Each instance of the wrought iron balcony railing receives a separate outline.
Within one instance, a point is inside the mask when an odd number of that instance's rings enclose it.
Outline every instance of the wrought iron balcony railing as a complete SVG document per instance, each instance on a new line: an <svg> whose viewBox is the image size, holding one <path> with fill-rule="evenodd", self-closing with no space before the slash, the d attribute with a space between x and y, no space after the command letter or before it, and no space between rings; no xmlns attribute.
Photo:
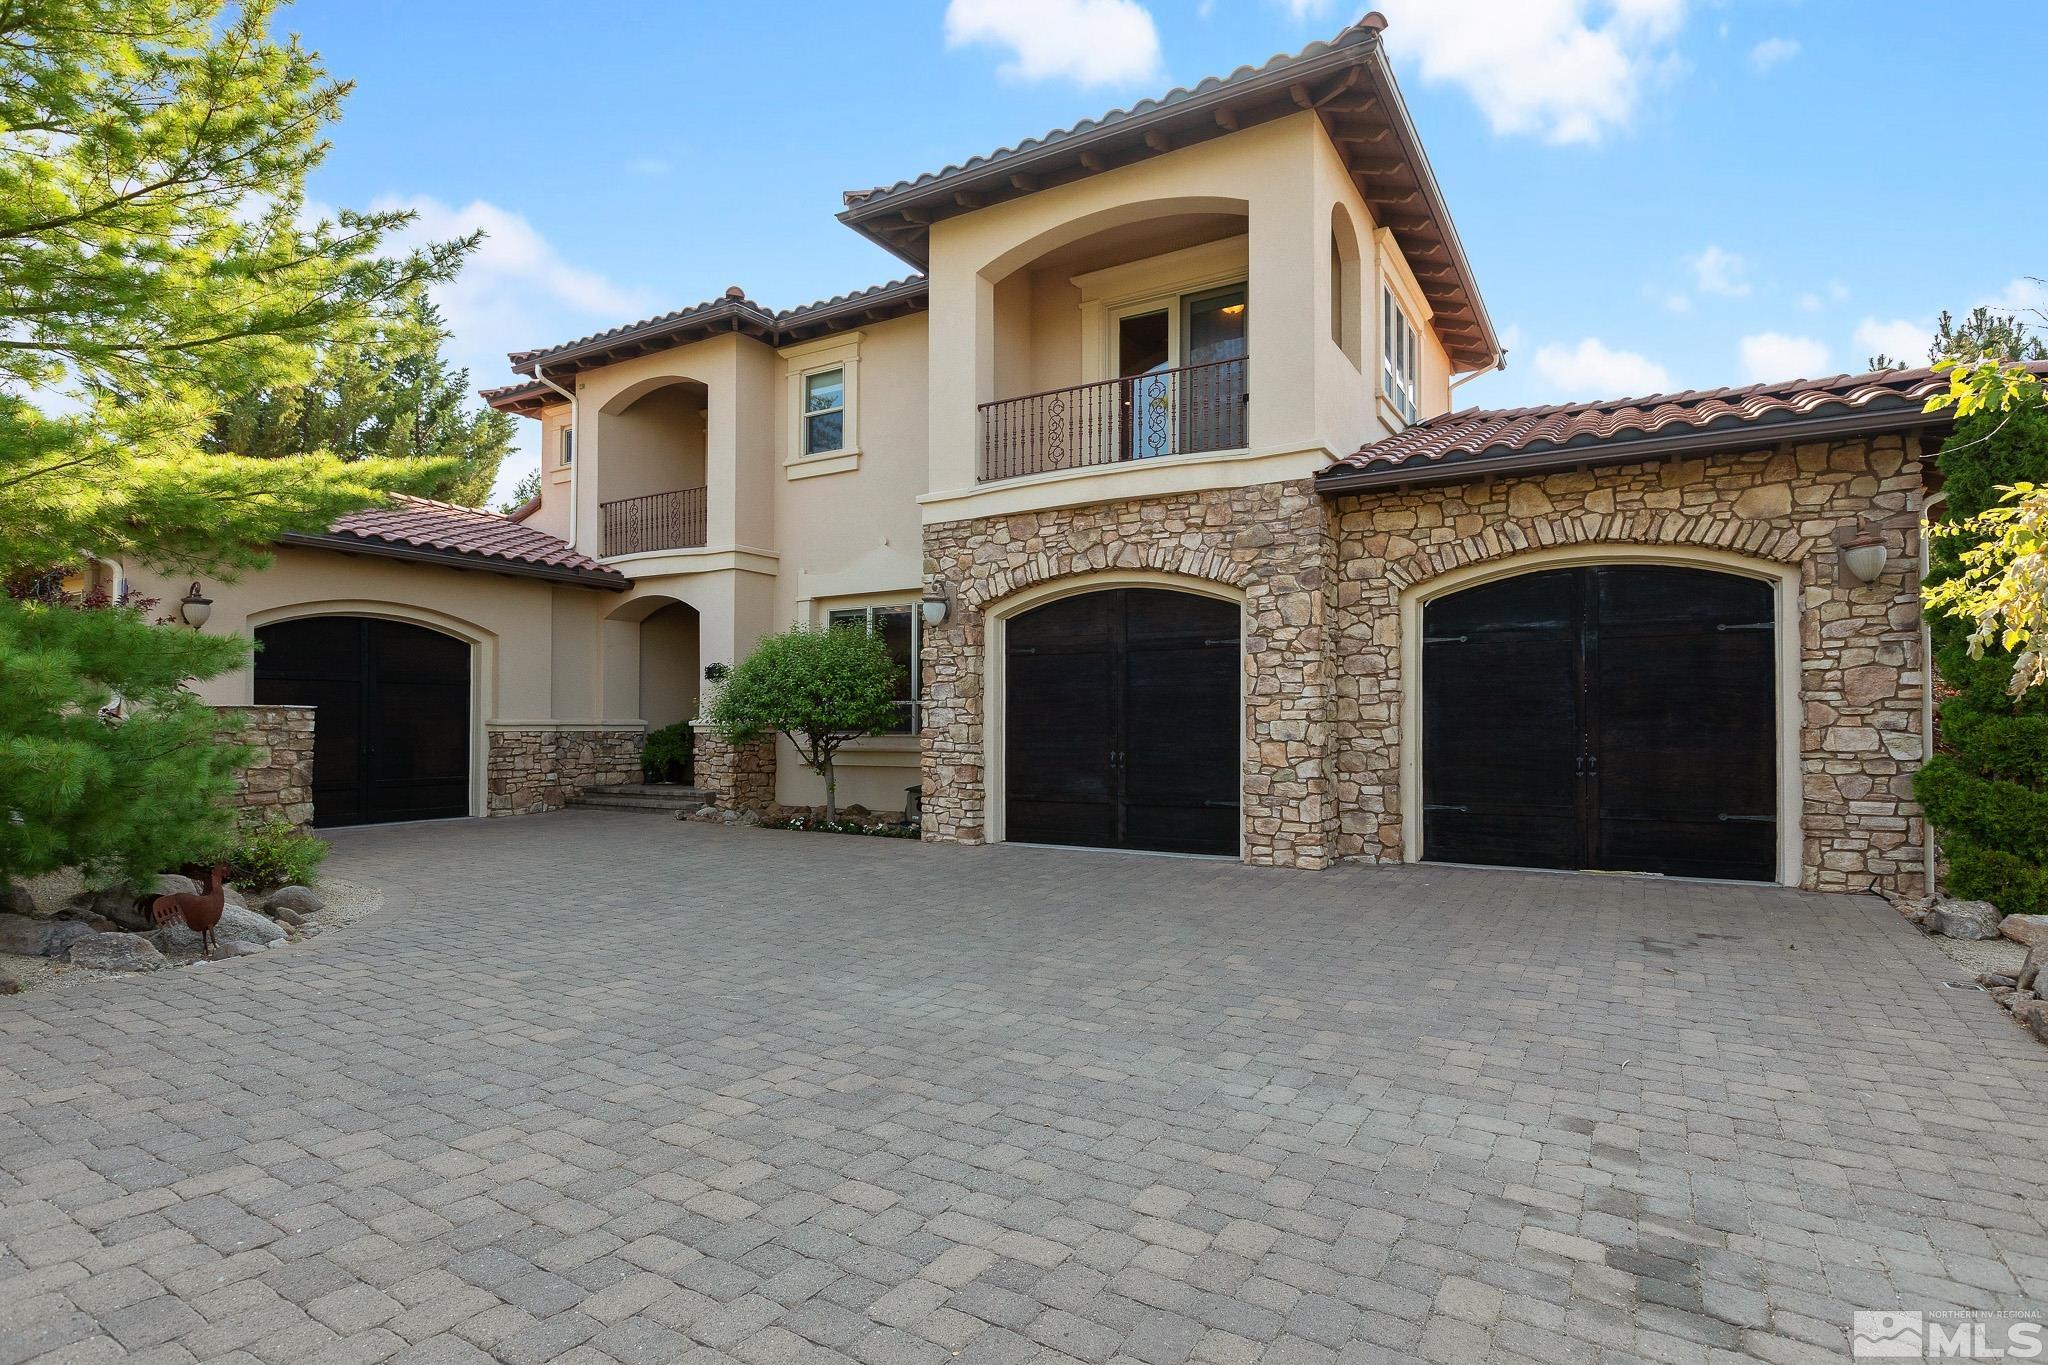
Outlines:
<svg viewBox="0 0 2048 1365"><path fill-rule="evenodd" d="M707 488L701 486L600 503L603 553L607 557L647 551L703 547L707 541Z"/></svg>
<svg viewBox="0 0 2048 1365"><path fill-rule="evenodd" d="M1239 357L1108 381L1067 387L979 405L980 443L979 479L988 482L1053 471L1202 452L1238 449L1247 444L1247 358Z"/></svg>

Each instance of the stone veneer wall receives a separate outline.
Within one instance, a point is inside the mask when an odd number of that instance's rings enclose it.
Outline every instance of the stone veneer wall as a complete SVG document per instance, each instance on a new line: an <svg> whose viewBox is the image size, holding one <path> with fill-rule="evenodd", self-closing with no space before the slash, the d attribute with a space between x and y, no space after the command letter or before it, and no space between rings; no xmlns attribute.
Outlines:
<svg viewBox="0 0 2048 1365"><path fill-rule="evenodd" d="M924 828L927 839L973 843L987 837L983 758L987 620L1006 599L1043 582L1145 569L1224 585L1244 595L1246 615L1245 859L1313 869L1339 859L1398 861L1402 856L1402 594L1452 570L1561 546L1685 546L1712 549L1799 571L1801 884L1819 890L1920 887L1924 831L1909 780L1922 755L1922 673L1915 565L1922 478L1901 437L1881 437L1701 459L1683 459L1322 499L1304 481L929 526L925 529L926 585L955 604L945 624L925 632ZM1863 516L1882 523L1891 561L1876 584L1858 584L1841 570L1834 536Z"/></svg>
<svg viewBox="0 0 2048 1365"><path fill-rule="evenodd" d="M1681 546L1721 550L1766 564L1798 567L1800 778L1804 804L1801 885L1818 890L1917 889L1922 881L1925 830L1909 782L1923 755L1923 673L1916 565L1922 477L1901 436L1887 436L1704 459L1680 459L1338 498L1332 508L1337 534L1337 625L1344 656L1331 732L1336 772L1340 856L1397 862L1404 846L1400 792L1403 665L1399 604L1403 593L1447 572L1551 547L1590 545ZM1842 569L1834 535L1861 517L1880 523L1891 555L1885 573L1872 585L1859 584Z"/></svg>
<svg viewBox="0 0 2048 1365"><path fill-rule="evenodd" d="M774 737L767 737L745 746L736 746L723 739L706 721L692 722L694 785L706 793L711 807L755 813L775 804L776 776L776 757Z"/></svg>
<svg viewBox="0 0 2048 1365"><path fill-rule="evenodd" d="M622 725L487 726L487 813L492 816L536 813L562 807L583 788L639 781L641 773L639 760L644 741L644 726L634 723Z"/></svg>
<svg viewBox="0 0 2048 1365"><path fill-rule="evenodd" d="M302 830L312 824L313 810L311 787L316 716L314 707L298 705L254 705L215 707L222 716L240 721L233 731L234 738L254 749L249 765L237 772L233 805L260 818L276 814Z"/></svg>
<svg viewBox="0 0 2048 1365"><path fill-rule="evenodd" d="M1246 731L1244 857L1251 863L1320 868L1332 858L1333 808L1325 758L1326 722L1334 674L1327 631L1331 544L1322 500L1302 481L934 525L925 529L925 572L929 590L945 593L953 605L945 622L924 632L923 827L927 839L974 843L986 837L983 695L988 612L1034 585L1082 575L1145 570L1218 585L1243 598Z"/></svg>

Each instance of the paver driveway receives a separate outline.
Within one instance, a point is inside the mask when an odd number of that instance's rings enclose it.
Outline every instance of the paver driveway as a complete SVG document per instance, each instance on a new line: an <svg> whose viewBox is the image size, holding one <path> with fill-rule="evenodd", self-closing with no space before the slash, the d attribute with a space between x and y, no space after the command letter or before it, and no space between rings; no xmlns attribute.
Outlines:
<svg viewBox="0 0 2048 1365"><path fill-rule="evenodd" d="M384 916L260 958L0 1002L0 1359L463 1361L1186 1361L1841 1359L1855 1307L2048 1307L2048 1168L2039 1139L2048 1057L1981 996L1942 989L1949 965L1878 900L1627 880L1420 868L1300 874L1205 862L714 829L648 817L577 812L525 820L356 831L339 838L334 873L404 888Z"/></svg>

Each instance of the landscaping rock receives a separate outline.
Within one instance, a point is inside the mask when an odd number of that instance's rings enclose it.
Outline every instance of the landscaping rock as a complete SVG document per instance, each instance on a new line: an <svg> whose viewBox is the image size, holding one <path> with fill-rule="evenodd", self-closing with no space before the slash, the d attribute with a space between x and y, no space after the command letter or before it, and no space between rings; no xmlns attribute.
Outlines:
<svg viewBox="0 0 2048 1365"><path fill-rule="evenodd" d="M0 951L25 956L62 957L72 944L95 933L88 925L71 920L6 914L0 916Z"/></svg>
<svg viewBox="0 0 2048 1365"><path fill-rule="evenodd" d="M1947 937L1964 940L1985 940L1999 937L2002 917L1994 905L1981 901L1944 901L1934 908L1931 927L1932 931Z"/></svg>
<svg viewBox="0 0 2048 1365"><path fill-rule="evenodd" d="M271 893L266 899L266 905L273 910L282 907L302 915L318 912L325 907L324 899L310 888L300 885L287 885Z"/></svg>
<svg viewBox="0 0 2048 1365"><path fill-rule="evenodd" d="M2014 977L2014 984L2023 989L2040 990L2040 974L2044 967L2048 967L2048 943L2029 948L2026 958Z"/></svg>
<svg viewBox="0 0 2048 1365"><path fill-rule="evenodd" d="M287 906L271 904L265 907L266 912L278 922L294 927L302 926L306 922L303 916Z"/></svg>
<svg viewBox="0 0 2048 1365"><path fill-rule="evenodd" d="M250 945L259 950L286 939L287 932L262 915L245 907L230 904L224 906L221 919L214 932L220 945ZM201 945L201 936L178 920L161 928L159 939L166 949L198 951Z"/></svg>
<svg viewBox="0 0 2048 1365"><path fill-rule="evenodd" d="M149 916L148 897L129 886L121 885L84 894L74 899L67 911L70 916L86 922L108 923L118 929L145 932L155 927Z"/></svg>
<svg viewBox="0 0 2048 1365"><path fill-rule="evenodd" d="M243 893L231 885L224 885L222 889L225 904L249 909L249 904Z"/></svg>
<svg viewBox="0 0 2048 1365"><path fill-rule="evenodd" d="M26 888L20 882L7 878L0 878L0 913L22 915L33 913L34 904Z"/></svg>
<svg viewBox="0 0 2048 1365"><path fill-rule="evenodd" d="M92 934L70 945L69 959L74 965L107 971L148 971L161 969L169 964L154 945L140 935L129 933Z"/></svg>
<svg viewBox="0 0 2048 1365"><path fill-rule="evenodd" d="M2004 916L1999 926L2002 936L2033 948L2048 942L2048 915L2038 914Z"/></svg>
<svg viewBox="0 0 2048 1365"><path fill-rule="evenodd" d="M2038 999L2018 1000L2016 996L2011 1006L2014 1017L2027 1027L2038 1040L2048 1044L2048 1000Z"/></svg>
<svg viewBox="0 0 2048 1365"><path fill-rule="evenodd" d="M19 994L22 988L18 980L8 977L0 977L0 995L12 995Z"/></svg>

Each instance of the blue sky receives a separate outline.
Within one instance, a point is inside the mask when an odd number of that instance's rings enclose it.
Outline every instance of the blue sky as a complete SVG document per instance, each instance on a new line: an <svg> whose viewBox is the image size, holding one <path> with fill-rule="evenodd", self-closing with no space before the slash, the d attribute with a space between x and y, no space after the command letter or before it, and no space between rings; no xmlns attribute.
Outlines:
<svg viewBox="0 0 2048 1365"><path fill-rule="evenodd" d="M1940 309L2040 302L2048 189L2025 131L2048 40L2040 0L1983 0L1964 22L1904 0L1387 0L1389 52L1510 356L1509 370L1462 387L1457 402L1504 406L1862 369L1873 348L1918 359ZM480 386L505 381L504 351L561 340L710 297L736 282L770 308L794 305L902 275L902 264L834 221L841 189L889 183L1334 34L1361 12L1329 0L1004 0L545 5L517 0L301 0L284 20L357 88L311 191L324 204L411 204L435 236L482 225L492 238L443 302L457 333L452 349ZM501 489L532 463L533 424L522 422L522 454L508 463Z"/></svg>

